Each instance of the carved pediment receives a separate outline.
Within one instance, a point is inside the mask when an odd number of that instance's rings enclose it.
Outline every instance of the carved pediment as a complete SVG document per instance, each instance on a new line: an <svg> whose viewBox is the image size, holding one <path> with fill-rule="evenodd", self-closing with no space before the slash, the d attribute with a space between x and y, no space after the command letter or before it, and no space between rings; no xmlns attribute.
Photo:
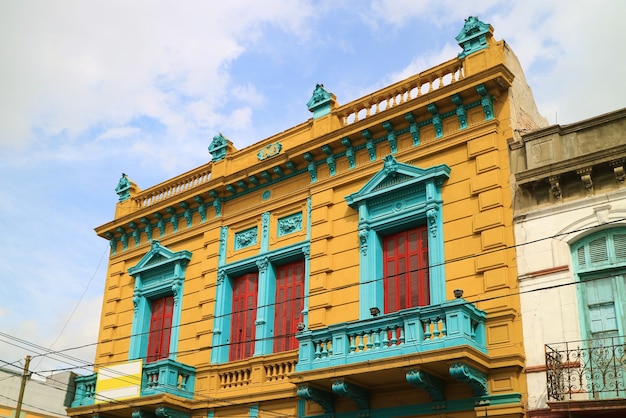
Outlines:
<svg viewBox="0 0 626 418"><path fill-rule="evenodd" d="M376 174L357 192L347 196L345 198L349 206L355 208L365 202L375 201L390 195L406 193L407 189L420 190L425 190L425 185L431 183L439 188L444 181L449 177L450 169L447 165L443 164L424 169L399 162L391 154L384 157L384 164L382 170Z"/></svg>
<svg viewBox="0 0 626 418"><path fill-rule="evenodd" d="M150 251L140 260L138 264L128 269L130 275L134 277L140 273L144 273L171 263L185 266L191 258L192 252L186 251L174 252L163 246L162 246L158 240L153 240Z"/></svg>

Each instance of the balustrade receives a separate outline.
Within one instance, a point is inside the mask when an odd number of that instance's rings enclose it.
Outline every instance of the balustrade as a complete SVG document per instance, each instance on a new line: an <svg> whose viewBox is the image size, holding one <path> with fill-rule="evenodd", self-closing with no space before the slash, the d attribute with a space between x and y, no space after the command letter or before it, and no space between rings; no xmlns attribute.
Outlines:
<svg viewBox="0 0 626 418"><path fill-rule="evenodd" d="M547 386L547 396L549 401L600 399L613 399L626 397L626 337L620 336L589 340L585 340L552 344L545 346L545 351Z"/></svg>
<svg viewBox="0 0 626 418"><path fill-rule="evenodd" d="M75 382L76 387L75 392L74 399L70 407L76 407L86 405L91 405L95 403L96 386L97 374L91 374L93 375L81 376L76 377Z"/></svg>
<svg viewBox="0 0 626 418"><path fill-rule="evenodd" d="M211 165L204 165L199 168L169 181L142 191L134 197L137 208L143 208L148 207L189 190L197 187L209 181L211 177Z"/></svg>
<svg viewBox="0 0 626 418"><path fill-rule="evenodd" d="M193 398L195 378L195 368L175 361L170 359L166 359L144 365L141 393L142 396L147 396L153 394L169 393L191 399Z"/></svg>
<svg viewBox="0 0 626 418"><path fill-rule="evenodd" d="M301 371L354 363L462 345L468 345L486 353L485 320L486 314L462 299L442 303L444 304L413 308L360 321L332 325L327 328L302 332L297 335L300 346L299 359L295 371Z"/></svg>
<svg viewBox="0 0 626 418"><path fill-rule="evenodd" d="M455 59L439 66L411 77L367 96L338 107L334 112L340 119L344 125L351 124L368 117L397 106L447 85L454 83L464 78L463 61Z"/></svg>

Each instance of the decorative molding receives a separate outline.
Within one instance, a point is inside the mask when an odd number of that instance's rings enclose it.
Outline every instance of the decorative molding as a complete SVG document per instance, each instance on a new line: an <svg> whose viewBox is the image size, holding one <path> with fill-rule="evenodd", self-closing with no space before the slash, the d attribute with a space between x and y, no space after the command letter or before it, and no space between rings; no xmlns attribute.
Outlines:
<svg viewBox="0 0 626 418"><path fill-rule="evenodd" d="M206 213L207 207L204 201L201 196L197 195L198 196L194 196L194 200L198 205L198 211L200 215L201 219L201 223L206 221Z"/></svg>
<svg viewBox="0 0 626 418"><path fill-rule="evenodd" d="M370 394L368 390L364 388L351 383L343 379L339 379L332 383L332 392L342 397L352 399L356 404L359 410L364 410L370 408Z"/></svg>
<svg viewBox="0 0 626 418"><path fill-rule="evenodd" d="M257 243L258 237L258 227L256 226L246 230L235 233L235 240L234 249L237 250L251 246Z"/></svg>
<svg viewBox="0 0 626 418"><path fill-rule="evenodd" d="M287 235L294 232L302 230L302 222L303 218L302 211L294 214L278 219L278 236L282 236Z"/></svg>
<svg viewBox="0 0 626 418"><path fill-rule="evenodd" d="M184 202L180 202L180 206L184 209L183 216L187 222L187 226L188 228L192 226L192 215L191 213L189 204L187 202L183 201Z"/></svg>
<svg viewBox="0 0 626 418"><path fill-rule="evenodd" d="M626 179L626 173L624 167L625 158L619 158L621 159L614 160L609 162L610 167L613 168L614 173L616 180L620 185L623 184Z"/></svg>
<svg viewBox="0 0 626 418"><path fill-rule="evenodd" d="M450 375L457 380L470 386L475 397L488 395L488 383L486 374L464 364L458 362L451 365L449 369Z"/></svg>
<svg viewBox="0 0 626 418"><path fill-rule="evenodd" d="M444 389L444 385L442 380L432 375L421 370L417 370L413 369L408 371L406 374L406 378L407 382L416 387L424 390L430 395L432 402L445 401Z"/></svg>
<svg viewBox="0 0 626 418"><path fill-rule="evenodd" d="M176 210L172 207L170 206L166 208L166 210L171 216L169 220L173 227L173 232L177 232L178 230L178 222L179 216L176 212Z"/></svg>
<svg viewBox="0 0 626 418"><path fill-rule="evenodd" d="M280 142L276 142L276 143L269 144L265 147L260 150L257 155L258 160L261 161L266 159L277 155L281 152L282 148L282 144Z"/></svg>

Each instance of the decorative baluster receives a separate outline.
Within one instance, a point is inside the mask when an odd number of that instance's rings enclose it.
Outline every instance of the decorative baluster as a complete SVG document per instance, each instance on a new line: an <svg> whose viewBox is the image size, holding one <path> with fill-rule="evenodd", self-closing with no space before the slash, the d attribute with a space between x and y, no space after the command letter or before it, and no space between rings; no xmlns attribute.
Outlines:
<svg viewBox="0 0 626 418"><path fill-rule="evenodd" d="M321 352L322 357L328 357L328 340L326 340L322 342L323 346L322 353Z"/></svg>
<svg viewBox="0 0 626 418"><path fill-rule="evenodd" d="M370 350L372 349L374 345L373 342L373 331L369 331L371 332L366 333L367 337L367 342L366 346L368 350Z"/></svg>
<svg viewBox="0 0 626 418"><path fill-rule="evenodd" d="M354 114L355 116L353 122L354 123L358 122L359 121L359 117L358 113L360 109L356 108L354 110Z"/></svg>
<svg viewBox="0 0 626 418"><path fill-rule="evenodd" d="M435 338L439 338L440 334L439 328L440 324L440 320L439 317L436 317L433 322L433 334Z"/></svg>
<svg viewBox="0 0 626 418"><path fill-rule="evenodd" d="M357 334L358 342L358 351L361 352L364 350L364 334L363 332L359 334Z"/></svg>
<svg viewBox="0 0 626 418"><path fill-rule="evenodd" d="M321 346L322 342L320 341L318 342L314 342L315 349L314 358L315 359L319 359L321 356Z"/></svg>
<svg viewBox="0 0 626 418"><path fill-rule="evenodd" d="M390 344L391 342L391 347L393 347L397 346L398 339L397 338L397 329L394 325L392 328L391 326L391 337Z"/></svg>
<svg viewBox="0 0 626 418"><path fill-rule="evenodd" d="M441 331L442 337L448 336L447 335L447 328L446 319L444 316L441 320L442 325L442 329Z"/></svg>
<svg viewBox="0 0 626 418"><path fill-rule="evenodd" d="M389 333L391 332L389 327L385 327L383 331L383 348L388 348L389 346Z"/></svg>
<svg viewBox="0 0 626 418"><path fill-rule="evenodd" d="M400 337L399 344L404 344L405 342L405 331L403 326L401 326L400 328L399 326L400 333Z"/></svg>
<svg viewBox="0 0 626 418"><path fill-rule="evenodd" d="M352 334L348 334L348 336L350 344L349 348L349 352L352 353L356 351L356 335Z"/></svg>
<svg viewBox="0 0 626 418"><path fill-rule="evenodd" d="M422 322L424 330L424 340L427 340L431 338L430 325L430 319L424 319L426 320L422 320Z"/></svg>
<svg viewBox="0 0 626 418"><path fill-rule="evenodd" d="M378 329L374 331L374 349L376 350L381 348L381 334L382 330L380 329Z"/></svg>

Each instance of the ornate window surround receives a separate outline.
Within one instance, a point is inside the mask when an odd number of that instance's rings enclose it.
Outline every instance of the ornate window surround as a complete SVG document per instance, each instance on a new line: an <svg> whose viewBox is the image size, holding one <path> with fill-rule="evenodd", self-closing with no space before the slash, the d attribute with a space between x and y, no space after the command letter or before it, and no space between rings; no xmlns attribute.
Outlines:
<svg viewBox="0 0 626 418"><path fill-rule="evenodd" d="M386 155L382 170L373 176L359 191L345 197L348 205L358 211L358 235L360 243L360 300L359 315L360 319L371 318L370 308L378 307L382 312L384 297L381 235L402 230L414 225L428 224L429 231L428 238L429 258L430 304L437 304L445 301L445 275L443 245L443 232L441 186L449 178L450 168L443 164L424 169L397 162L393 155Z"/></svg>
<svg viewBox="0 0 626 418"><path fill-rule="evenodd" d="M174 295L174 308L170 341L170 359L176 360L182 305L182 299L185 269L193 253L186 250L174 252L161 245L158 240L153 240L149 252L133 267L129 268L128 272L135 280L135 285L133 298L134 310L129 352L129 360L144 358L146 354L149 336L150 326L151 301L169 295Z"/></svg>

